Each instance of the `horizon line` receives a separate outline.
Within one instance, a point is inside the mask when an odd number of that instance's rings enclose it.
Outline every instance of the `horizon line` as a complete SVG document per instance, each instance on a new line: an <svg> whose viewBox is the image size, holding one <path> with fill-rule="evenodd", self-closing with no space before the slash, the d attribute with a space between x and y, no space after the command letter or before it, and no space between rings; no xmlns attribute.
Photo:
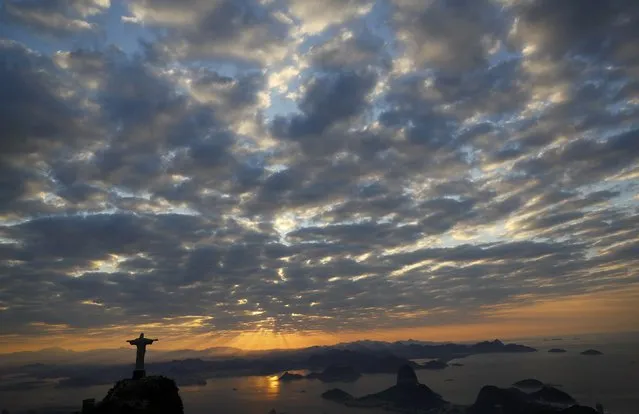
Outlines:
<svg viewBox="0 0 639 414"><path fill-rule="evenodd" d="M365 341L393 344L393 343L413 341L418 342L424 342L435 345L456 344L473 344L498 340L505 343L505 341L519 341L532 340L546 338L559 338L563 339L567 336L573 337L577 336L608 335L626 335L639 334L639 330L633 330L631 331L622 331L612 332L608 331L573 333L566 335L543 335L527 337L510 337L486 339L479 339L452 341L432 341L421 339L408 338L391 341L367 339L339 342L329 345L315 345L291 348L248 349L243 349L238 347L228 346L209 347L200 349L185 348L167 349L156 349L156 352L172 352L183 351L200 352L215 349L231 349L248 353L258 353L284 351L293 351L314 348L325 348ZM115 348L97 348L79 351L61 347L52 346L35 350L4 352L0 352L0 356L10 355L20 353L35 353L50 350L57 349L68 352L79 353L109 350L130 349L124 346Z"/></svg>

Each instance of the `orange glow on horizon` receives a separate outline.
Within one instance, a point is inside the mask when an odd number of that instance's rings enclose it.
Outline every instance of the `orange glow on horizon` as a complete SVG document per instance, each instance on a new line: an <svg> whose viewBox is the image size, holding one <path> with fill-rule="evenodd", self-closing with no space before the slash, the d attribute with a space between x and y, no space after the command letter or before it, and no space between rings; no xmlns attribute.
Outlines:
<svg viewBox="0 0 639 414"><path fill-rule="evenodd" d="M188 331L189 324L182 323L175 325L158 323L131 328L115 327L94 330L82 335L65 334L67 328L61 325L46 327L51 330L47 336L35 337L24 337L16 335L0 336L0 353L36 350L53 346L79 351L97 349L128 347L125 341L144 331L150 336L160 338L159 342L153 344L151 350L200 349L215 347L231 347L247 350L288 349L302 348L317 345L328 345L365 339L389 341L408 339L432 341L468 341L498 338L505 339L562 334L566 335L592 333L639 331L639 320L636 316L636 305L639 301L639 283L623 289L577 295L556 299L542 299L522 304L505 304L482 308L479 322L473 323L364 331L277 333L265 329L252 332L234 332L193 334Z"/></svg>

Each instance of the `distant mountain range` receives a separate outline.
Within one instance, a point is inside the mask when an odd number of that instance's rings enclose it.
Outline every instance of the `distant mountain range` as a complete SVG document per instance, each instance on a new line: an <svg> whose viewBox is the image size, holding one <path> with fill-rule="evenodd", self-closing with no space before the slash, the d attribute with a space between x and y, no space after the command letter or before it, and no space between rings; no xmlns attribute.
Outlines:
<svg viewBox="0 0 639 414"><path fill-rule="evenodd" d="M278 350L267 352L247 352L232 348L214 348L198 351L189 350L164 352L151 349L147 352L148 360L146 367L148 373L166 375L174 379L181 385L204 384L207 378L224 376L259 375L272 375L286 371L307 369L320 371L332 366L351 367L356 373L395 373L402 365L408 365L416 369L446 369L450 360L475 354L492 353L535 352L536 349L517 344L505 344L498 340L468 344L435 344L416 341L379 342L375 341L362 341L331 346L315 347L293 350ZM130 375L135 356L134 349L126 348L77 352L56 348L52 348L34 352L23 352L0 355L0 373L25 375L25 387L40 386L42 380L57 381L58 387L72 387L108 384ZM418 364L412 359L433 359L425 364Z"/></svg>
<svg viewBox="0 0 639 414"><path fill-rule="evenodd" d="M534 349L515 344L505 344L498 340L481 342L473 344L440 343L420 341L410 339L402 341L389 342L365 340L328 346L315 346L307 348L289 350L247 351L231 347L213 347L202 350L175 350L167 351L150 348L146 356L146 361L150 363L186 359L218 359L222 357L253 357L302 356L337 350L343 350L367 353L387 352L403 358L426 358L451 359L479 353L492 352L527 352ZM74 351L56 347L52 347L36 351L28 351L0 354L0 367L12 365L23 365L33 363L53 363L58 365L71 364L106 364L133 363L135 351L132 347L124 347L113 349L98 349L86 351Z"/></svg>

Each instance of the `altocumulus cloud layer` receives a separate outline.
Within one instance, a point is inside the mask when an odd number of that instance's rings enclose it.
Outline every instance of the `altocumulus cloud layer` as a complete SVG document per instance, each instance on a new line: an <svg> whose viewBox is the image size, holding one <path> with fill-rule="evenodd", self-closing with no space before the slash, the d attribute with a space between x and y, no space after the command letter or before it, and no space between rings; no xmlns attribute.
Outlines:
<svg viewBox="0 0 639 414"><path fill-rule="evenodd" d="M639 234L639 3L634 0L392 0L270 0L131 0L123 3L104 0L7 0L0 11L0 333L5 341L36 335L96 332L113 327L183 322L182 328L194 333L266 330L280 332L426 326L481 320L491 306L615 289L638 282Z"/></svg>

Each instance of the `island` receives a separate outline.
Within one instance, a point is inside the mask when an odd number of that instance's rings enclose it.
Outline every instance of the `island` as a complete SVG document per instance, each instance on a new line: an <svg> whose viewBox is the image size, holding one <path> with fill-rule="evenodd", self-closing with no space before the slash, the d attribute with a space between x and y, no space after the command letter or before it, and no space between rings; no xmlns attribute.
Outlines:
<svg viewBox="0 0 639 414"><path fill-rule="evenodd" d="M429 410L442 408L451 405L438 394L425 385L419 382L413 368L407 364L398 369L396 385L377 393L372 394L359 398L346 400L346 405L357 407L375 407L393 411L411 409Z"/></svg>
<svg viewBox="0 0 639 414"><path fill-rule="evenodd" d="M563 353L568 352L564 349L560 348L552 348L548 350L548 353Z"/></svg>
<svg viewBox="0 0 639 414"><path fill-rule="evenodd" d="M323 382L350 382L355 381L361 377L361 373L360 373L352 367L347 365L344 366L340 365L331 365L323 371L319 373L311 373L305 377L308 379L318 379Z"/></svg>
<svg viewBox="0 0 639 414"><path fill-rule="evenodd" d="M482 387L474 403L468 410L468 414L481 414L502 412L521 412L529 399L528 395L522 391L516 388L509 388L505 389L490 385Z"/></svg>
<svg viewBox="0 0 639 414"><path fill-rule="evenodd" d="M333 401L343 403L352 400L353 396L346 392L340 389L336 388L335 389L331 389L321 394L322 398Z"/></svg>
<svg viewBox="0 0 639 414"><path fill-rule="evenodd" d="M559 404L571 405L576 403L575 399L565 392L556 388L548 386L544 386L543 388L536 392L529 394L532 399L542 403Z"/></svg>
<svg viewBox="0 0 639 414"><path fill-rule="evenodd" d="M545 387L536 393L528 394L516 388L501 388L491 385L482 387L474 404L467 409L466 414L490 414L513 413L540 414L598 414L594 408L578 405L572 397L564 392L551 387Z"/></svg>
<svg viewBox="0 0 639 414"><path fill-rule="evenodd" d="M593 349L589 349L582 352L581 351L581 355L593 356L597 356L602 355L604 354L600 351Z"/></svg>
<svg viewBox="0 0 639 414"><path fill-rule="evenodd" d="M448 367L447 363L443 361L438 359L439 360L435 360L429 361L418 367L424 369L436 370L440 370Z"/></svg>
<svg viewBox="0 0 639 414"><path fill-rule="evenodd" d="M300 380L305 378L305 376L300 374L292 374L287 371L283 375L278 378L279 381L286 382L291 381Z"/></svg>
<svg viewBox="0 0 639 414"><path fill-rule="evenodd" d="M540 388L544 386L544 383L536 379L528 378L530 379L526 379L518 381L513 384L515 387L522 388Z"/></svg>

